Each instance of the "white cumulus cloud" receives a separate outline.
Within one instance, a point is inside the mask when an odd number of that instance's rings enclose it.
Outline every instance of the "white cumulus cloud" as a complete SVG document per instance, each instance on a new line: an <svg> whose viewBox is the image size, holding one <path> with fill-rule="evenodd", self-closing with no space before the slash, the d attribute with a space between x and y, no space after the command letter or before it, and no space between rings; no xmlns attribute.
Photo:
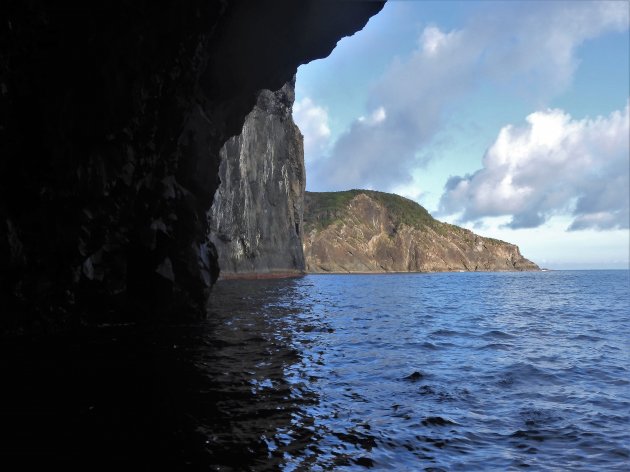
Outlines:
<svg viewBox="0 0 630 472"><path fill-rule="evenodd" d="M508 125L502 128L493 144L487 151L483 160L483 168L471 175L451 177L447 183L440 202L440 214L461 213L460 221L478 221L485 217L511 215L511 220L507 226L513 228L537 227L554 215L568 212L573 216L570 230L628 228L630 191L629 185L630 161L629 141L630 137L628 104L624 110L615 111L606 117L576 120L562 110L550 109L530 114L523 126Z"/></svg>
<svg viewBox="0 0 630 472"><path fill-rule="evenodd" d="M524 3L508 2L504 5L494 2L487 4L487 9L458 30L446 31L435 25L427 25L420 34L415 50L406 57L394 60L373 87L366 103L366 110L383 110L382 116L360 117L331 145L328 153L314 162L309 172L309 182L314 189L335 190L354 187L371 187L387 190L410 183L412 171L425 162L417 157L437 134L462 100L481 85L501 87L510 93L525 94L532 103L545 103L568 86L578 65L575 50L584 41L610 31L620 31L628 28L628 10L626 2L546 2ZM503 191L512 191L508 181L502 183ZM307 140L311 139L308 129L302 128Z"/></svg>
<svg viewBox="0 0 630 472"><path fill-rule="evenodd" d="M293 119L300 129L304 137L304 146L305 156L307 160L320 156L326 149L329 143L331 132L329 125L329 119L327 111L322 107L315 104L311 98L305 97L293 105Z"/></svg>
<svg viewBox="0 0 630 472"><path fill-rule="evenodd" d="M364 124L371 125L375 125L384 121L387 117L385 109L381 106L375 110L369 117L359 116L358 121Z"/></svg>
<svg viewBox="0 0 630 472"><path fill-rule="evenodd" d="M432 26L427 27L423 30L420 41L421 48L426 56L435 56L446 47L448 47L458 39L459 33L455 31L447 33L442 32L438 27L432 25Z"/></svg>

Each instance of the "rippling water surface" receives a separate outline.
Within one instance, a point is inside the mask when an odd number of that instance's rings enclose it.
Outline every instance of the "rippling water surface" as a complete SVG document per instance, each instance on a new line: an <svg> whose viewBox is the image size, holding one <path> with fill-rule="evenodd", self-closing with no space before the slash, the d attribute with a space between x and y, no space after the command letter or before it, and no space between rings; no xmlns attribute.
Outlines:
<svg viewBox="0 0 630 472"><path fill-rule="evenodd" d="M53 456L69 460L97 454L123 462L128 459L191 467L206 466L213 470L507 470L628 470L630 463L630 312L628 271L563 271L534 273L464 273L372 275L313 275L291 280L223 281L216 286L208 321L160 328L122 327L98 330L88 342L67 340L52 347L56 361L43 366L39 354L16 372L4 365L4 378L10 377L18 414L5 407L0 413L19 434L4 442L0 457ZM66 426L46 443L34 444L37 438L55 432L54 423L69 420L83 433ZM43 400L34 392L40 387L48 392ZM61 369L59 359L72 360ZM25 415L32 423L23 427Z"/></svg>

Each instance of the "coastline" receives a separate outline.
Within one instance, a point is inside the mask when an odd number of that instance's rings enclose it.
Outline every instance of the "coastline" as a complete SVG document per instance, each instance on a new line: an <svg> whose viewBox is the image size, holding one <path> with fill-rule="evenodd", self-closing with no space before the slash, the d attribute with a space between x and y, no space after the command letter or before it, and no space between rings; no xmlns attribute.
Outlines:
<svg viewBox="0 0 630 472"><path fill-rule="evenodd" d="M218 281L225 280L245 280L268 279L274 279L297 278L308 274L304 271L279 271L277 272L263 272L265 273L258 272L236 273L220 273Z"/></svg>
<svg viewBox="0 0 630 472"><path fill-rule="evenodd" d="M386 275L409 274L426 274L449 273L507 273L530 272L546 272L553 271L549 269L543 270L477 270L473 271L469 270L444 270L422 271L311 271L288 271L261 273L257 272L220 274L218 281L225 280L257 280L274 279L297 278L309 275Z"/></svg>
<svg viewBox="0 0 630 472"><path fill-rule="evenodd" d="M529 270L516 270L443 270L421 271L327 271L305 272L305 275L377 275L400 274L424 274L447 273L506 273L529 272L542 272L551 271L550 269L544 270L537 269Z"/></svg>

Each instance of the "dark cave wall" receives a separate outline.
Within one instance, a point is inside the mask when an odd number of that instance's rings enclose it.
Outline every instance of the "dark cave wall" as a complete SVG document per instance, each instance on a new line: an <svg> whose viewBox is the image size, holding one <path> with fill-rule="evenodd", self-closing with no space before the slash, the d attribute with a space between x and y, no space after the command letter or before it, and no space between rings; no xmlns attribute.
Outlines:
<svg viewBox="0 0 630 472"><path fill-rule="evenodd" d="M253 108L259 89L277 90L294 75L299 64L328 55L340 38L358 30L383 7L378 2L286 1L220 1L158 2L120 0L78 3L33 1L3 3L0 27L0 251L0 328L3 332L120 317L130 319L203 312L210 289L218 274L216 250L207 239L207 212L218 184L219 150L229 136L239 134L246 114Z"/></svg>

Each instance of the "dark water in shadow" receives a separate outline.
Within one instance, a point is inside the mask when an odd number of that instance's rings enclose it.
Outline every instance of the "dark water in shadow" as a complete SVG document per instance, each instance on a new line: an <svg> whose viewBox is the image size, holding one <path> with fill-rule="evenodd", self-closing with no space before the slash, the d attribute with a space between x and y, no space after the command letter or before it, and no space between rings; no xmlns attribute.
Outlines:
<svg viewBox="0 0 630 472"><path fill-rule="evenodd" d="M63 464L88 469L100 466L167 467L173 470L467 470L628 470L630 458L630 312L628 270L515 274L422 274L371 276L311 276L290 280L226 281L217 284L208 321L176 326L124 326L99 328L79 338L68 335L33 344L3 345L0 351L0 464L37 465Z"/></svg>

